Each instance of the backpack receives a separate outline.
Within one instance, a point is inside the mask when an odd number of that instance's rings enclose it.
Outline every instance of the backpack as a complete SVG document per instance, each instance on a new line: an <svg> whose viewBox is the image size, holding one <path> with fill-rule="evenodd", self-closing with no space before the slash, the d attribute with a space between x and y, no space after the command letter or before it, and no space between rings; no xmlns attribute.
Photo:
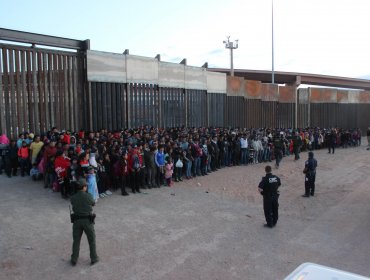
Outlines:
<svg viewBox="0 0 370 280"><path fill-rule="evenodd" d="M135 169L139 169L140 167L140 162L138 156L135 154L133 157L133 168Z"/></svg>

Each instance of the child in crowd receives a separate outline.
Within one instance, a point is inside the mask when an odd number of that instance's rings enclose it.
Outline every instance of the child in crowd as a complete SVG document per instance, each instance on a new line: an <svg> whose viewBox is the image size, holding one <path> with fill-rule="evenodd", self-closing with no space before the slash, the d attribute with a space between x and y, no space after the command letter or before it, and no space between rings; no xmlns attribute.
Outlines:
<svg viewBox="0 0 370 280"><path fill-rule="evenodd" d="M99 195L98 191L97 184L96 176L94 168L91 166L90 165L87 169L88 174L87 172L86 178L88 186L88 194L89 192L92 196L95 202L98 202Z"/></svg>
<svg viewBox="0 0 370 280"><path fill-rule="evenodd" d="M155 154L155 163L157 167L157 171L156 184L160 187L162 184L163 186L164 168L165 163L164 156L164 147L162 146L161 145L159 149Z"/></svg>
<svg viewBox="0 0 370 280"><path fill-rule="evenodd" d="M166 157L165 173L165 177L166 181L168 187L171 187L173 183L172 184L173 167L172 158L168 156L169 157Z"/></svg>
<svg viewBox="0 0 370 280"><path fill-rule="evenodd" d="M33 163L32 167L30 171L30 175L32 179L33 180L35 181L40 179L42 178L42 174L39 171L37 165L37 163Z"/></svg>
<svg viewBox="0 0 370 280"><path fill-rule="evenodd" d="M29 151L26 140L22 142L22 146L23 147L19 148L18 153L19 162L21 170L21 176L24 177L26 172L27 174L29 170Z"/></svg>
<svg viewBox="0 0 370 280"><path fill-rule="evenodd" d="M126 188L128 185L129 172L128 165L128 156L127 152L123 152L123 153L120 160L120 177L119 175L120 181L121 193L124 197L125 196L129 195L126 190Z"/></svg>
<svg viewBox="0 0 370 280"><path fill-rule="evenodd" d="M99 197L102 198L112 194L113 193L109 191L107 185L107 175L103 161L104 160L103 157L99 157L97 163L97 188L98 186Z"/></svg>

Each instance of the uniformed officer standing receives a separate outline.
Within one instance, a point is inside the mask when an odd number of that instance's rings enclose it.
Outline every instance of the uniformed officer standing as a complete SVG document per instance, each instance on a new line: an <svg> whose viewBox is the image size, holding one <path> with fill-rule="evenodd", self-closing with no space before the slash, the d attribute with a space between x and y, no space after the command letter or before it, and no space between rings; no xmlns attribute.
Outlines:
<svg viewBox="0 0 370 280"><path fill-rule="evenodd" d="M281 184L280 178L272 174L271 166L266 166L265 168L266 176L262 178L262 180L259 184L258 189L262 196L263 194L263 205L266 222L267 223L263 226L271 228L275 226L277 222L278 218L278 209L279 205L278 202L279 194L278 189Z"/></svg>
<svg viewBox="0 0 370 280"><path fill-rule="evenodd" d="M314 157L314 153L309 151L308 155L308 159L305 163L304 174L305 172L305 194L301 196L305 197L314 196L315 188L316 169L317 165L317 161Z"/></svg>
<svg viewBox="0 0 370 280"><path fill-rule="evenodd" d="M80 244L81 238L84 231L89 242L91 265L92 265L98 262L99 259L96 252L96 242L94 226L94 216L92 213L92 208L95 204L95 203L91 194L87 193L87 184L86 180L82 178L78 182L77 189L77 193L71 197L71 201L73 212L73 243L71 259L71 263L73 266L76 265L79 256Z"/></svg>

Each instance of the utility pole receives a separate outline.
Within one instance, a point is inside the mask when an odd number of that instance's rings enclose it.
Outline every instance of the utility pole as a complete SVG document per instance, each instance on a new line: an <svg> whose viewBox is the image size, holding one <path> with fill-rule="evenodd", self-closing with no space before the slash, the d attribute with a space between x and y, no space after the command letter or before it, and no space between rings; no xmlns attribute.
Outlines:
<svg viewBox="0 0 370 280"><path fill-rule="evenodd" d="M233 76L234 76L233 56L233 49L237 49L238 47L238 40L235 40L235 42L230 41L230 36L227 36L227 41L223 41L224 45L225 43L225 48L230 49L230 75Z"/></svg>
<svg viewBox="0 0 370 280"><path fill-rule="evenodd" d="M272 3L272 11L271 9L272 13L272 18L271 16L272 22L272 84L276 83L275 82L274 71L274 13L273 4L273 0L270 1L272 1L271 5Z"/></svg>

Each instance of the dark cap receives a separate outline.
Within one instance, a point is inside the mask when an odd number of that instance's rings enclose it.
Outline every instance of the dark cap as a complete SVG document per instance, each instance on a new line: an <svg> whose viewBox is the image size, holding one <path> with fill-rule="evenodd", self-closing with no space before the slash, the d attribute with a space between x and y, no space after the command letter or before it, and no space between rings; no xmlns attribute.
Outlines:
<svg viewBox="0 0 370 280"><path fill-rule="evenodd" d="M86 179L82 178L81 177L78 181L78 185L81 189L85 186L87 186L87 182Z"/></svg>

